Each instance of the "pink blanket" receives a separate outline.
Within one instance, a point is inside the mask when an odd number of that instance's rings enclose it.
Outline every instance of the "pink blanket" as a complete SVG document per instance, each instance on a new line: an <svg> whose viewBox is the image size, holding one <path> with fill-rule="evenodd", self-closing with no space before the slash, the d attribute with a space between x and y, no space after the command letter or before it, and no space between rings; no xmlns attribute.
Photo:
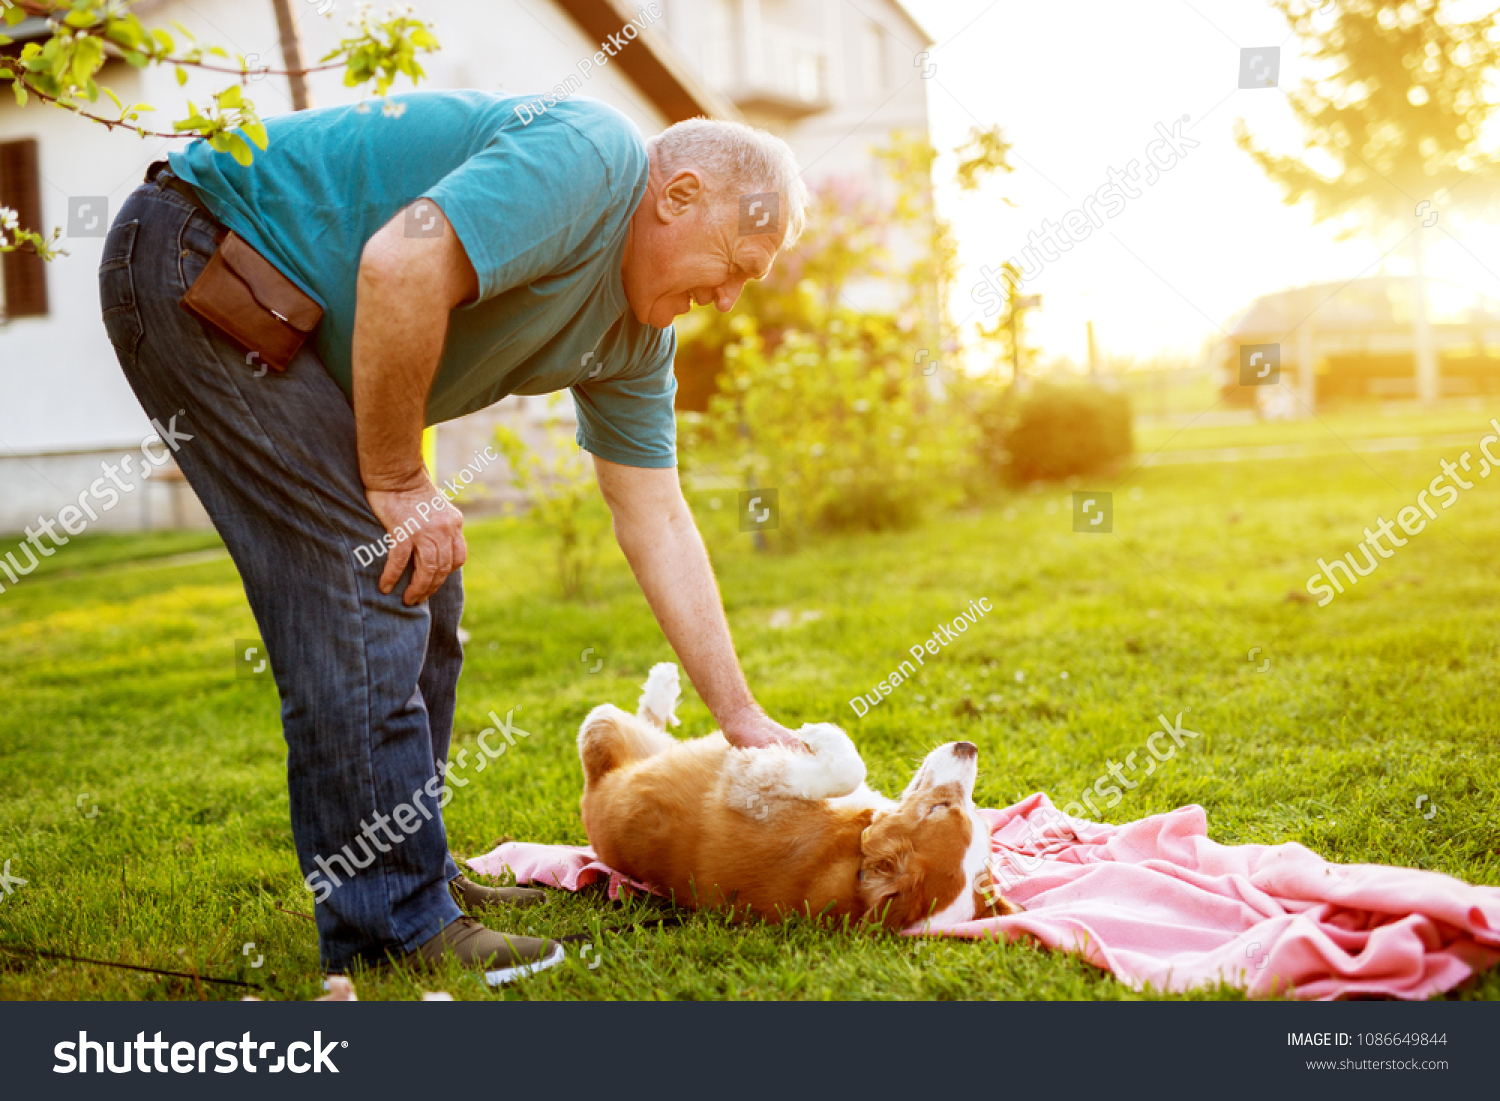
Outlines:
<svg viewBox="0 0 1500 1101"><path fill-rule="evenodd" d="M1072 951L1135 987L1177 992L1220 979L1253 995L1290 992L1301 998L1326 999L1360 994L1421 998L1444 992L1500 960L1500 888L1471 885L1440 873L1388 866L1331 864L1299 844L1224 846L1208 839L1204 809L1192 805L1121 826L1099 825L1063 815L1040 792L1007 809L980 811L990 823L995 873L1005 895L1027 908L1022 914L937 928L916 927L905 931L972 938L1032 936L1051 948ZM467 863L478 872L493 875L510 868L518 880L574 890L607 876L612 899L629 880L599 862L588 848L510 842Z"/></svg>

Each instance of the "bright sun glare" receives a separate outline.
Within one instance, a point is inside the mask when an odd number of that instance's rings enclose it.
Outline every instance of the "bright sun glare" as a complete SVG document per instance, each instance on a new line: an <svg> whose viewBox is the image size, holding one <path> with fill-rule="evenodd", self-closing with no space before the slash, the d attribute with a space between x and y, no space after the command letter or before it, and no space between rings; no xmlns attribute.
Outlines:
<svg viewBox="0 0 1500 1101"><path fill-rule="evenodd" d="M1308 206L1286 207L1277 188L1233 141L1233 124L1242 118L1260 142L1281 153L1299 153L1303 137L1281 89L1296 86L1308 69L1284 20L1262 0L1148 0L1124 5L1110 0L1075 0L1061 21L1058 6L972 0L911 0L909 7L938 42L928 92L935 144L949 153L975 125L1000 124L1014 147L1015 173L990 177L979 193L960 193L952 184L952 156L938 164L939 203L957 227L962 268L951 302L955 319L987 320L974 295L984 268L998 269L1050 221L1056 225L1110 180L1110 169L1149 178L1147 147L1182 117L1180 155L1118 210L1093 216L1101 226L1042 264L1024 291L1043 295L1043 309L1029 318L1031 342L1040 346L1043 363L1058 357L1086 363L1086 323L1093 320L1100 349L1110 363L1165 357L1199 363L1207 340L1217 339L1257 296L1293 286L1410 271L1403 228L1336 241L1337 226L1314 223ZM1427 274L1478 294L1500 298L1500 226L1460 220L1435 201L1442 229L1428 238ZM1278 88L1238 88L1241 47L1280 47Z"/></svg>

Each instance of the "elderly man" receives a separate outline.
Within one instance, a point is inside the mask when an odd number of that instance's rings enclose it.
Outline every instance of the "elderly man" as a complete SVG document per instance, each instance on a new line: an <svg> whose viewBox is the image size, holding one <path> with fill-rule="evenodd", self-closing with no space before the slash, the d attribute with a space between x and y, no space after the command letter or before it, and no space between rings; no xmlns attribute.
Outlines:
<svg viewBox="0 0 1500 1101"><path fill-rule="evenodd" d="M463 516L442 502L421 458L422 429L517 394L572 389L581 446L591 454L618 540L671 646L728 738L741 747L796 740L756 705L739 667L709 561L675 475L673 318L710 301L725 312L803 226L806 197L791 150L764 131L702 119L679 123L646 143L630 121L601 103L575 98L523 123L514 99L481 92L429 92L397 97L387 112L348 107L305 112L269 122L269 148L248 168L198 142L157 166L124 206L105 244L100 280L105 323L123 369L146 412L174 432L177 459L231 551L264 641L282 700L293 834L301 867L314 896L322 962L329 972L388 958L423 966L452 955L500 982L561 960L559 944L494 932L462 911L535 901L538 891L485 889L462 878L448 852L439 803L461 661ZM312 338L281 371L179 306L219 247L227 227L326 311ZM389 538L384 560L354 552ZM742 220L742 196L757 196L756 217Z"/></svg>

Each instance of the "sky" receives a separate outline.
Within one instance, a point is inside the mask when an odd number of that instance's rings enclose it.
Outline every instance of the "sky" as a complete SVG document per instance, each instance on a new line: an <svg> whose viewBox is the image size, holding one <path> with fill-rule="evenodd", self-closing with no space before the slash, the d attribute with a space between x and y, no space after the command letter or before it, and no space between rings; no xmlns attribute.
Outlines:
<svg viewBox="0 0 1500 1101"><path fill-rule="evenodd" d="M952 151L975 125L999 124L1013 145L1014 174L994 174L978 193L963 193L951 184L954 160L938 162L938 203L957 228L962 269L952 301L955 319L984 320L983 306L972 297L984 267L994 271L1050 219L1055 224L1134 160L1143 165L1121 210L1089 204L1099 226L1065 252L1053 245L1024 291L1043 295L1042 309L1028 323L1044 360L1059 356L1086 363L1086 323L1093 320L1099 349L1110 364L1166 358L1199 363L1206 339L1217 338L1256 296L1289 286L1411 270L1404 228L1338 242L1333 224L1314 224L1308 207L1286 207L1277 188L1233 141L1233 124L1242 118L1262 143L1287 154L1301 150L1302 134L1281 88L1295 87L1308 68L1284 19L1263 0L1049 0L906 0L906 7L935 39L927 84L933 139L939 150ZM1456 222L1440 200L1420 215L1422 224L1439 215L1426 234L1428 275L1500 297L1500 227ZM1279 47L1278 87L1239 89L1241 48ZM1171 165L1143 186L1148 145L1185 117Z"/></svg>

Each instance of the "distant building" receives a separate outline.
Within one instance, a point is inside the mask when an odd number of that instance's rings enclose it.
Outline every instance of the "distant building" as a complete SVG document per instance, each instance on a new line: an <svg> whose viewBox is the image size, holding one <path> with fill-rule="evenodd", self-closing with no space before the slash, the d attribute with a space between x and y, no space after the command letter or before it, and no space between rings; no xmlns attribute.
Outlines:
<svg viewBox="0 0 1500 1101"><path fill-rule="evenodd" d="M1416 398L1417 390L1410 281L1401 276L1375 276L1288 289L1257 298L1231 325L1213 355L1223 394L1229 404L1248 406L1270 402L1273 407L1299 404L1310 396L1312 406L1332 400L1367 398ZM1458 285L1428 279L1429 322L1438 356L1442 394L1449 396L1500 392L1500 303ZM1273 396L1277 391L1262 384L1242 385L1241 358L1247 360L1248 381L1270 365L1269 348L1274 348L1281 386L1279 403ZM1261 355L1253 367L1248 362L1259 351Z"/></svg>

